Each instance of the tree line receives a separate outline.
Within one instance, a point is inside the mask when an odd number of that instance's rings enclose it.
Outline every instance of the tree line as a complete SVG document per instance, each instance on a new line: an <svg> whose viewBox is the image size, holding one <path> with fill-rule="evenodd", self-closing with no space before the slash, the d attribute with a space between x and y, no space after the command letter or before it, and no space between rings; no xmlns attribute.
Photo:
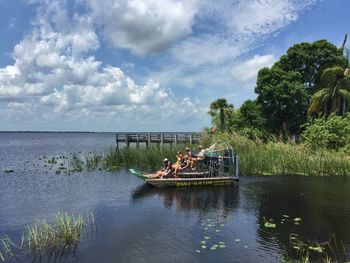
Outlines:
<svg viewBox="0 0 350 263"><path fill-rule="evenodd" d="M346 35L343 44L340 48L325 40L319 40L312 43L305 42L293 45L287 51L272 67L259 69L255 90L258 97L254 100L247 100L237 109L224 98L216 99L210 106L209 112L214 126L222 131L234 131L242 133L250 137L266 138L272 135L282 136L301 135L314 124L316 119L322 119L324 123L331 118L337 118L347 124L350 107L350 78L349 51L345 46L347 37Z"/></svg>

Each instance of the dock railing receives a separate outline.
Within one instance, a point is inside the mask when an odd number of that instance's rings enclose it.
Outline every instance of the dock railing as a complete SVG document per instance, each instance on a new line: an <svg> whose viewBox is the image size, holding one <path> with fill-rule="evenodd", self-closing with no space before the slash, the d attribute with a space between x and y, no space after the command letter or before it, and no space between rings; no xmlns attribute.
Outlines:
<svg viewBox="0 0 350 263"><path fill-rule="evenodd" d="M190 145L199 141L201 133L197 132L117 132L116 135L116 144L118 149L121 142L128 148L132 142L138 147L142 144L149 146L153 144L158 144L162 146L165 144L187 143Z"/></svg>

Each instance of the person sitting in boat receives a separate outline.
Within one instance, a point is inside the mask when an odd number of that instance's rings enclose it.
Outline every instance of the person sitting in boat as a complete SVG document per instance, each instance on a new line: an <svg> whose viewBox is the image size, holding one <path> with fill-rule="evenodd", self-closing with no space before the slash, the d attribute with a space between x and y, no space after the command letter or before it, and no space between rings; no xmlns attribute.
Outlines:
<svg viewBox="0 0 350 263"><path fill-rule="evenodd" d="M184 157L186 161L186 169L187 167L191 167L193 166L192 162L193 163L194 156L192 152L189 147L186 147L186 152Z"/></svg>
<svg viewBox="0 0 350 263"><path fill-rule="evenodd" d="M186 160L183 155L182 152L179 151L177 154L177 160L175 164L173 166L174 172L173 174L175 178L176 178L180 177L178 175L179 171L180 171L186 168L187 166Z"/></svg>
<svg viewBox="0 0 350 263"><path fill-rule="evenodd" d="M196 148L199 150L198 154L194 155L194 157L192 163L191 168L194 169L198 161L200 161L204 160L206 156L206 152L204 148L200 145Z"/></svg>
<svg viewBox="0 0 350 263"><path fill-rule="evenodd" d="M166 157L163 162L164 164L163 168L161 170L157 171L153 177L154 178L160 178L167 177L171 177L173 172L173 165Z"/></svg>

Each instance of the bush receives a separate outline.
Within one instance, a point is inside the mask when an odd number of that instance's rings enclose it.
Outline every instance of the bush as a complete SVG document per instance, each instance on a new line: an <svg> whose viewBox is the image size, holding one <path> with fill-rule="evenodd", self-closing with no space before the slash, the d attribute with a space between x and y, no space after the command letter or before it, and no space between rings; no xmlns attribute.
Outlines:
<svg viewBox="0 0 350 263"><path fill-rule="evenodd" d="M350 113L343 117L332 114L327 118L322 118L316 119L310 122L305 125L305 130L302 134L302 138L303 138L305 142L314 148L343 149L341 148L348 149L350 146Z"/></svg>

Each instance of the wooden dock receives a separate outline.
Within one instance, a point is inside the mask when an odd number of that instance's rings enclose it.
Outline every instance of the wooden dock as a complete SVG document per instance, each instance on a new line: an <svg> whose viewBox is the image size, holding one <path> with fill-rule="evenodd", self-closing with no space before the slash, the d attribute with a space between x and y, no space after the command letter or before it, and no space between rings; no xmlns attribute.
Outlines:
<svg viewBox="0 0 350 263"><path fill-rule="evenodd" d="M200 137L200 133L196 132L183 132L179 133L175 132L139 132L135 133L131 132L120 132L116 134L116 144L118 149L121 142L128 148L132 142L138 147L142 144L149 146L153 144L158 144L162 146L166 144L189 143L187 144L191 145L194 143L199 141Z"/></svg>

